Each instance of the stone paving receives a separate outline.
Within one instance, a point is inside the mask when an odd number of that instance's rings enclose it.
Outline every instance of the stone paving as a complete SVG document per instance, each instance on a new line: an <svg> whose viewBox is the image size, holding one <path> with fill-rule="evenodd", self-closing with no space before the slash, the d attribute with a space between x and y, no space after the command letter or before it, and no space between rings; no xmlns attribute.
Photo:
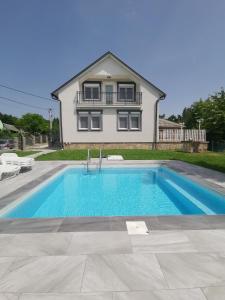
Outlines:
<svg viewBox="0 0 225 300"><path fill-rule="evenodd" d="M129 300L221 300L225 299L225 216L174 216L150 217L72 218L0 220L0 299L19 300L34 300L38 299L49 300ZM70 162L37 162L33 170L6 181L0 183L1 196L0 203L2 207L15 200L66 166ZM163 163L191 178L224 194L225 175L220 173L189 165L184 163L171 161ZM128 235L125 224L125 220L144 220L150 231L150 235ZM124 164L129 166L129 161ZM142 165L149 163L145 161Z"/></svg>
<svg viewBox="0 0 225 300"><path fill-rule="evenodd" d="M79 299L87 299L92 300L99 299L124 300L128 299L175 300L204 300L225 299L225 230L206 230L162 231L151 231L149 235L128 235L127 231L83 232L18 234L0 234L0 299Z"/></svg>

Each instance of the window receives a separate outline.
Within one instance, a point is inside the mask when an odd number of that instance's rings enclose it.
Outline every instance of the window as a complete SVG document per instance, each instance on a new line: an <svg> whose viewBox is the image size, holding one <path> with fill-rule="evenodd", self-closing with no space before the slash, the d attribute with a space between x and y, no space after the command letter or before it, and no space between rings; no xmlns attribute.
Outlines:
<svg viewBox="0 0 225 300"><path fill-rule="evenodd" d="M90 116L91 118L91 130L101 130L102 128L101 129L102 125L101 127L102 120L102 116L101 112L91 112Z"/></svg>
<svg viewBox="0 0 225 300"><path fill-rule="evenodd" d="M78 111L78 130L81 131L98 131L102 130L102 113L99 111Z"/></svg>
<svg viewBox="0 0 225 300"><path fill-rule="evenodd" d="M125 111L119 111L118 114L118 130L121 131L129 131L127 130L134 131L140 131L141 129L141 112L139 111L134 112L134 111L127 112Z"/></svg>
<svg viewBox="0 0 225 300"><path fill-rule="evenodd" d="M81 130L88 131L89 129L89 116L88 112L79 112L78 125L79 130Z"/></svg>
<svg viewBox="0 0 225 300"><path fill-rule="evenodd" d="M134 98L134 84L130 84L120 83L118 85L118 100L125 101L132 101L136 100Z"/></svg>
<svg viewBox="0 0 225 300"><path fill-rule="evenodd" d="M84 100L100 100L100 83L84 83L83 87L84 91Z"/></svg>
<svg viewBox="0 0 225 300"><path fill-rule="evenodd" d="M118 130L128 130L128 112L119 112L118 115Z"/></svg>
<svg viewBox="0 0 225 300"><path fill-rule="evenodd" d="M141 116L140 112L130 112L130 130L140 130L141 128L141 120L140 116Z"/></svg>

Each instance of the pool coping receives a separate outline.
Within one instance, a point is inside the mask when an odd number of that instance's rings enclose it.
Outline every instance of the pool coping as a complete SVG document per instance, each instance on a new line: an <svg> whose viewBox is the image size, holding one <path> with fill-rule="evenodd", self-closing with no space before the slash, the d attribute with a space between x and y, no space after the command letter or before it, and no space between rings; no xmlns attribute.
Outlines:
<svg viewBox="0 0 225 300"><path fill-rule="evenodd" d="M149 230L188 230L211 229L225 229L225 215L184 215L180 216L139 216L107 217L75 217L53 218L49 218L3 219L5 218L0 219L0 234L19 233L32 233L55 232L72 232L95 231L126 231L126 221L132 220L145 222ZM54 168L36 179L29 182L0 199L0 209L3 209L11 203L14 203L20 199L25 197L32 193L50 180L57 176L64 170L71 167L82 167L82 162L78 162L75 164L69 164L69 162L62 162L62 164ZM123 161L127 163L119 162L114 162L114 164L108 164L102 167L104 168L113 167L148 167L154 165L164 165L177 172L204 186L205 187L213 190L224 196L225 194L225 188L212 182L209 182L198 176L193 172L185 172L185 165L193 166L187 163L174 164L170 164L177 161L150 161L138 163L137 161ZM206 168L196 167L204 170Z"/></svg>

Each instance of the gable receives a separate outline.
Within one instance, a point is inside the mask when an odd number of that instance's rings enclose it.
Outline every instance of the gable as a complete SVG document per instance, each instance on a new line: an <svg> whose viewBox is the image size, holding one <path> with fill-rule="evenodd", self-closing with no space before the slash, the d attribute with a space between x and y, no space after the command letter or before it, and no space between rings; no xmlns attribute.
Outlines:
<svg viewBox="0 0 225 300"><path fill-rule="evenodd" d="M66 82L50 94L55 98L57 99L57 96L60 90L64 88L72 82L73 82L78 78L88 73L89 77L92 73L94 77L103 76L119 77L123 77L130 74L131 75L144 81L148 85L149 85L159 93L160 97L161 98L165 98L166 94L153 84L138 73L117 57L112 53L111 52L107 52L102 56L87 67L81 71L72 78Z"/></svg>
<svg viewBox="0 0 225 300"><path fill-rule="evenodd" d="M108 57L94 67L94 68L87 73L92 74L95 76L110 76L114 77L126 76L128 72L116 61L110 57Z"/></svg>

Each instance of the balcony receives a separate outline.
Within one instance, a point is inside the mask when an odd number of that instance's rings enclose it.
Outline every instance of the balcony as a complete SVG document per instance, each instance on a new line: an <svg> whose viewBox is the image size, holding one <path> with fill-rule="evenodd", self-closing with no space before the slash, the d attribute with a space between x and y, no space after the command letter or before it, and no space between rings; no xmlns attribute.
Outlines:
<svg viewBox="0 0 225 300"><path fill-rule="evenodd" d="M126 95L122 96L122 94L117 92L104 92L98 93L93 97L89 100L83 91L78 91L77 93L77 97L76 101L77 107L124 107L122 106L129 107L136 107L141 105L142 103L142 93L140 92L136 92L132 95L128 97L128 95Z"/></svg>

